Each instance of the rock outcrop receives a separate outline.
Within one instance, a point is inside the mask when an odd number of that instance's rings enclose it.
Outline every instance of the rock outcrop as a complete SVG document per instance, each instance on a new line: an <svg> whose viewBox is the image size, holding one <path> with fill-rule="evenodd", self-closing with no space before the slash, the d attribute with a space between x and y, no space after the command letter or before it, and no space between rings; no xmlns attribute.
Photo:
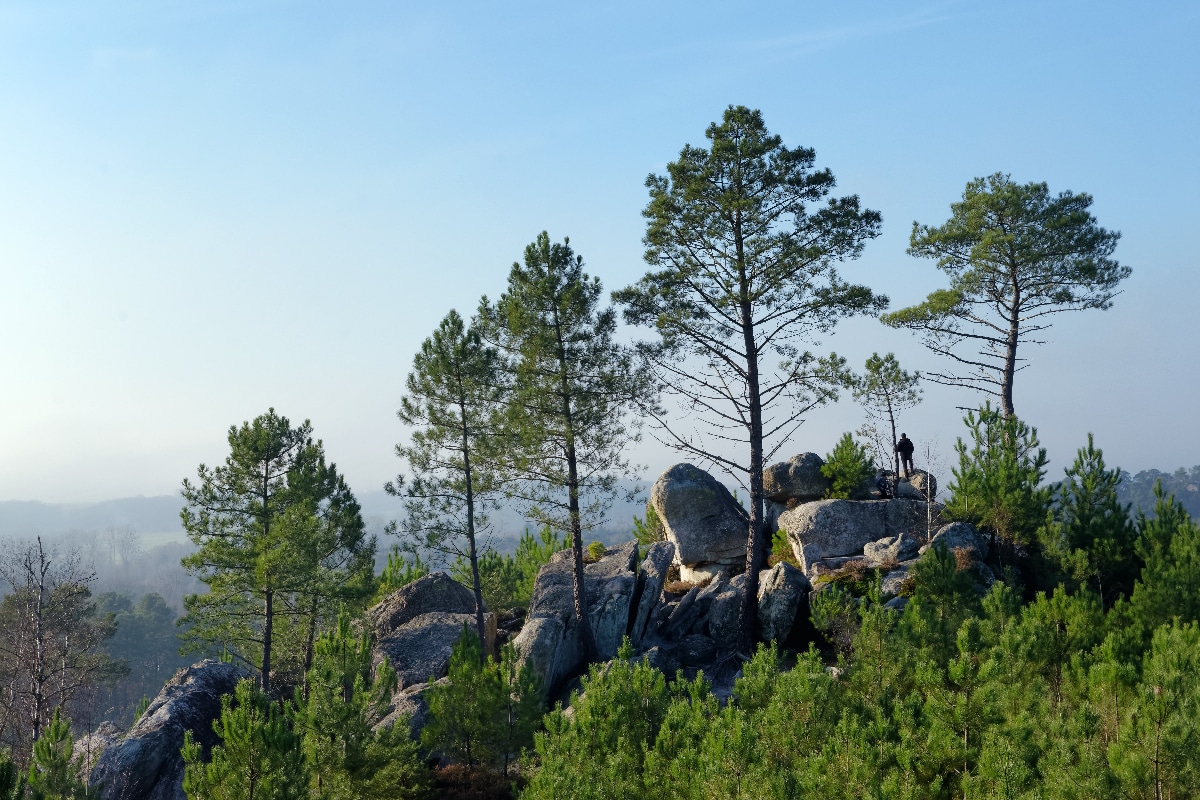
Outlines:
<svg viewBox="0 0 1200 800"><path fill-rule="evenodd" d="M120 728L110 721L103 721L94 731L79 738L73 744L71 761L77 770L77 775L82 782L87 784L89 780L91 771L102 753L119 742L124 735Z"/></svg>
<svg viewBox="0 0 1200 800"><path fill-rule="evenodd" d="M926 524L927 505L922 501L902 499L876 501L857 501L832 499L803 504L787 511L780 517L779 524L787 533L794 555L806 574L812 579L814 565L823 559L861 555L867 544L904 533L918 537Z"/></svg>
<svg viewBox="0 0 1200 800"><path fill-rule="evenodd" d="M376 639L382 639L421 615L433 612L475 615L475 601L473 592L443 572L436 572L424 576L394 591L369 610L366 614L374 627Z"/></svg>
<svg viewBox="0 0 1200 800"><path fill-rule="evenodd" d="M522 663L528 662L549 695L583 666L583 649L574 610L573 555L569 549L554 555L538 573L527 622L513 641L521 656ZM608 552L596 562L585 566L585 596L588 602L588 612L599 656L603 660L611 659L640 615L649 620L654 610L654 597L646 593L646 583L642 583L642 594L638 598L637 543L632 541ZM654 554L654 564L661 564L667 548L659 548ZM651 583L660 579L656 576L650 576Z"/></svg>
<svg viewBox="0 0 1200 800"><path fill-rule="evenodd" d="M651 489L650 503L663 523L667 538L676 546L675 563L680 566L680 579L687 581L703 580L719 573L729 576L744 570L749 519L747 513L736 501L727 489L707 472L691 464L681 463L673 466L661 475Z"/></svg>
<svg viewBox="0 0 1200 800"><path fill-rule="evenodd" d="M863 555L872 566L889 563L896 563L910 560L917 557L921 546L919 541L908 533L903 532L890 537L866 544L863 548Z"/></svg>
<svg viewBox="0 0 1200 800"><path fill-rule="evenodd" d="M985 560L989 552L989 543L987 537L980 534L970 523L956 522L941 527L934 536L928 546L921 548L921 553L931 547L944 547L949 551L964 550L968 552L972 560L980 562Z"/></svg>
<svg viewBox="0 0 1200 800"><path fill-rule="evenodd" d="M823 459L815 453L801 453L784 462L773 464L763 469L764 496L777 503L785 504L789 501L808 502L824 498L831 487L831 481L820 472L824 464Z"/></svg>
<svg viewBox="0 0 1200 800"><path fill-rule="evenodd" d="M758 606L758 638L765 642L773 641L783 643L788 637L802 609L806 612L808 595L812 585L802 572L786 562L779 562L772 569L761 572L759 577Z"/></svg>
<svg viewBox="0 0 1200 800"><path fill-rule="evenodd" d="M631 621L629 632L632 639L639 642L644 638L653 613L658 607L669 569L674 558L675 545L667 540L650 545L638 571L636 597L636 606Z"/></svg>
<svg viewBox="0 0 1200 800"><path fill-rule="evenodd" d="M446 676L454 644L460 639L465 626L472 634L476 632L476 618L474 614L433 611L412 618L377 641L375 648L377 654L386 657L395 671L401 688L437 679ZM489 612L485 615L485 632L484 651L489 654L495 650L496 616Z"/></svg>
<svg viewBox="0 0 1200 800"><path fill-rule="evenodd" d="M250 674L238 666L211 660L206 660L180 671L166 684L131 730L121 739L105 748L89 775L88 786L99 791L100 800L186 800L182 789L183 763L180 753L185 732L190 731L197 742L207 750L218 742L211 723L220 716L222 695L232 693L238 681Z"/></svg>

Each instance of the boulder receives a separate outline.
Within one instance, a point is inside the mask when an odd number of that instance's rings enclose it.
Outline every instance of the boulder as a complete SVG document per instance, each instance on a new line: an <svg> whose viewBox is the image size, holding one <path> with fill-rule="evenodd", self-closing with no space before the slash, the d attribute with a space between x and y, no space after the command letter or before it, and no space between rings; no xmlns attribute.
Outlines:
<svg viewBox="0 0 1200 800"><path fill-rule="evenodd" d="M529 662L548 697L553 695L563 681L583 665L583 651L574 610L573 554L569 549L555 554L541 569L536 579L527 622L513 642L519 653L521 663ZM634 618L634 595L638 585L637 564L637 542L631 541L609 551L595 563L586 565L584 571L588 613L600 658L606 660L614 657ZM655 558L661 560L664 549L660 548Z"/></svg>
<svg viewBox="0 0 1200 800"><path fill-rule="evenodd" d="M764 530L768 536L773 536L778 530L778 524L779 516L787 509L786 505L768 499L764 499Z"/></svg>
<svg viewBox="0 0 1200 800"><path fill-rule="evenodd" d="M894 569L890 571L882 578L881 585L881 593L885 596L895 596L899 594L904 582L909 576L911 566L916 560L911 560L904 563L900 564Z"/></svg>
<svg viewBox="0 0 1200 800"><path fill-rule="evenodd" d="M650 545L638 571L635 609L630 621L630 632L631 640L635 645L641 642L646 633L649 621L660 602L664 583L675 553L675 545L667 540Z"/></svg>
<svg viewBox="0 0 1200 800"><path fill-rule="evenodd" d="M864 555L873 567L883 563L893 563L910 560L916 558L920 549L920 542L907 533L902 533L866 544L863 549Z"/></svg>
<svg viewBox="0 0 1200 800"><path fill-rule="evenodd" d="M697 581L720 573L732 575L744 570L749 519L747 513L724 486L706 472L691 464L681 463L671 467L660 476L651 489L650 502L663 524L668 540L676 545L675 563L680 565L680 579L687 581Z"/></svg>
<svg viewBox="0 0 1200 800"><path fill-rule="evenodd" d="M821 468L824 464L823 459L815 453L801 453L784 462L773 464L763 469L764 495L770 500L783 504L790 499L805 502L824 498L832 482L821 473Z"/></svg>
<svg viewBox="0 0 1200 800"><path fill-rule="evenodd" d="M376 653L386 657L395 671L401 688L438 679L446 675L454 645L460 638L465 627L474 634L476 628L475 613L455 613L435 611L419 615L388 634L376 643ZM485 653L493 653L496 633L496 616L489 611L485 616Z"/></svg>
<svg viewBox="0 0 1200 800"><path fill-rule="evenodd" d="M512 643L519 654L518 661L520 665L528 664L539 682L543 697L549 697L565 679L572 674L581 662L582 654L577 627L573 625L568 628L557 616L540 616L529 619Z"/></svg>
<svg viewBox="0 0 1200 800"><path fill-rule="evenodd" d="M781 643L786 640L802 608L806 607L811 584L801 571L787 562L779 562L771 569L760 572L758 596L758 620L757 631L759 639L764 642L775 641Z"/></svg>
<svg viewBox="0 0 1200 800"><path fill-rule="evenodd" d="M810 571L810 566L819 560L861 554L866 544L901 534L918 535L926 523L926 504L922 501L899 499L879 501L858 501L832 499L803 504L789 510L780 517L779 526L786 530L794 555L807 575Z"/></svg>
<svg viewBox="0 0 1200 800"><path fill-rule="evenodd" d="M191 731L196 741L207 751L218 741L211 723L220 717L222 696L233 692L238 681L250 675L241 667L209 659L181 670L165 685L130 731L119 741L105 748L89 775L88 786L99 793L100 800L185 800L182 784L184 766L180 753L185 731Z"/></svg>
<svg viewBox="0 0 1200 800"><path fill-rule="evenodd" d="M682 637L676 650L676 655L680 663L686 667L698 668L707 666L713 661L717 654L717 646L711 637L695 634Z"/></svg>
<svg viewBox="0 0 1200 800"><path fill-rule="evenodd" d="M935 535L928 546L921 548L922 554L930 547L943 546L949 551L964 549L969 552L973 560L980 562L986 561L989 550L989 543L987 537L981 534L969 523L961 522L955 522L941 527Z"/></svg>
<svg viewBox="0 0 1200 800"><path fill-rule="evenodd" d="M374 627L377 640L383 638L418 616L433 612L441 612L473 615L476 609L473 592L445 573L435 571L394 591L366 612L368 617Z"/></svg>
<svg viewBox="0 0 1200 800"><path fill-rule="evenodd" d="M731 650L736 647L738 635L738 618L742 599L745 588L746 577L744 573L731 579L713 599L708 616L709 635L723 650Z"/></svg>
<svg viewBox="0 0 1200 800"><path fill-rule="evenodd" d="M922 493L909 482L903 481L899 481L894 484L893 489L895 498L914 500L924 500Z"/></svg>
<svg viewBox="0 0 1200 800"><path fill-rule="evenodd" d="M77 775L83 783L87 784L92 769L103 752L120 741L123 735L122 730L110 721L102 721L94 732L85 735L74 742L71 760L77 771Z"/></svg>
<svg viewBox="0 0 1200 800"><path fill-rule="evenodd" d="M410 738L418 740L421 732L428 720L428 702L425 696L434 685L446 685L450 679L442 678L433 683L420 683L393 693L389 706L385 714L373 727L376 731L402 722L408 726Z"/></svg>
<svg viewBox="0 0 1200 800"><path fill-rule="evenodd" d="M913 470L909 480L909 485L916 490L920 494L922 499L926 499L933 500L937 498L938 485L936 477L929 473L923 470Z"/></svg>
<svg viewBox="0 0 1200 800"><path fill-rule="evenodd" d="M637 564L638 546L636 541L631 541L607 551L605 556L594 563L585 566L585 593L588 600L589 614L598 653L601 659L608 660L614 658L628 630L634 596L637 586Z"/></svg>

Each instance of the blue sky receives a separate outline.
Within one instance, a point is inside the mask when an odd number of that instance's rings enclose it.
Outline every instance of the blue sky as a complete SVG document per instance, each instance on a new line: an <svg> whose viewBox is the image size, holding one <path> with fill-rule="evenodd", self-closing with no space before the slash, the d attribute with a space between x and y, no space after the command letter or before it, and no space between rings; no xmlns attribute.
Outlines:
<svg viewBox="0 0 1200 800"><path fill-rule="evenodd" d="M884 214L884 234L842 272L907 306L942 284L934 265L904 255L912 220L940 224L970 178L995 172L1093 196L1099 223L1124 234L1115 256L1135 270L1112 311L1062 315L1015 385L1017 411L1040 429L1056 479L1092 430L1112 465L1166 469L1200 462L1194 308L1200 295L1193 243L1200 169L1194 143L1200 126L1200 7L1193 3L1010 2L1006 3L450 3L156 2L8 2L0 11L0 499L77 501L172 492L199 464L224 458L226 429L272 407L297 421L307 417L357 492L374 491L399 468L391 448L404 434L394 415L413 353L449 308L471 312L481 294L498 295L510 265L542 229L570 241L610 290L641 276L645 176L659 171L731 103L755 107L789 146L811 146L845 192ZM820 344L860 364L873 351L894 352L909 370L937 366L912 335L859 319ZM972 395L930 386L924 403L901 422L918 442L936 440L946 462ZM784 452L826 451L863 416L849 398L811 415ZM679 459L648 443L637 454L653 474Z"/></svg>

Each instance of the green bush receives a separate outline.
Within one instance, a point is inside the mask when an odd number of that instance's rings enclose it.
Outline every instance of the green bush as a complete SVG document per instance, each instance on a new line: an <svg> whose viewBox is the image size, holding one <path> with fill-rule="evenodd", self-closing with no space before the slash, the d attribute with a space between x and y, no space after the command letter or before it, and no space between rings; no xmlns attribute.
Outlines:
<svg viewBox="0 0 1200 800"><path fill-rule="evenodd" d="M830 453L826 455L824 464L821 469L822 474L833 483L827 493L827 497L845 499L866 499L870 498L869 481L875 473L875 467L866 447L855 442L851 434L847 432L841 438Z"/></svg>
<svg viewBox="0 0 1200 800"><path fill-rule="evenodd" d="M589 561L597 561L604 556L607 551L607 549L604 544L598 541L592 541L588 546L586 552L586 556Z"/></svg>

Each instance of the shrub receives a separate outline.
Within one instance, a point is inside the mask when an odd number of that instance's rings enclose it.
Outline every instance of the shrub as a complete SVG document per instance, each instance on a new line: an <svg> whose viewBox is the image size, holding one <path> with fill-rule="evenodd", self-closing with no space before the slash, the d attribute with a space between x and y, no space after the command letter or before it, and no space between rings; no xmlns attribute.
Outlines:
<svg viewBox="0 0 1200 800"><path fill-rule="evenodd" d="M586 558L589 562L593 562L597 561L603 557L607 551L607 549L604 544L598 541L592 541L588 546L586 552Z"/></svg>
<svg viewBox="0 0 1200 800"><path fill-rule="evenodd" d="M821 469L822 474L831 481L832 485L826 494L829 498L852 499L865 499L870 498L869 481L875 472L875 467L865 446L856 443L850 433L845 433L831 451L825 458L825 462Z"/></svg>

